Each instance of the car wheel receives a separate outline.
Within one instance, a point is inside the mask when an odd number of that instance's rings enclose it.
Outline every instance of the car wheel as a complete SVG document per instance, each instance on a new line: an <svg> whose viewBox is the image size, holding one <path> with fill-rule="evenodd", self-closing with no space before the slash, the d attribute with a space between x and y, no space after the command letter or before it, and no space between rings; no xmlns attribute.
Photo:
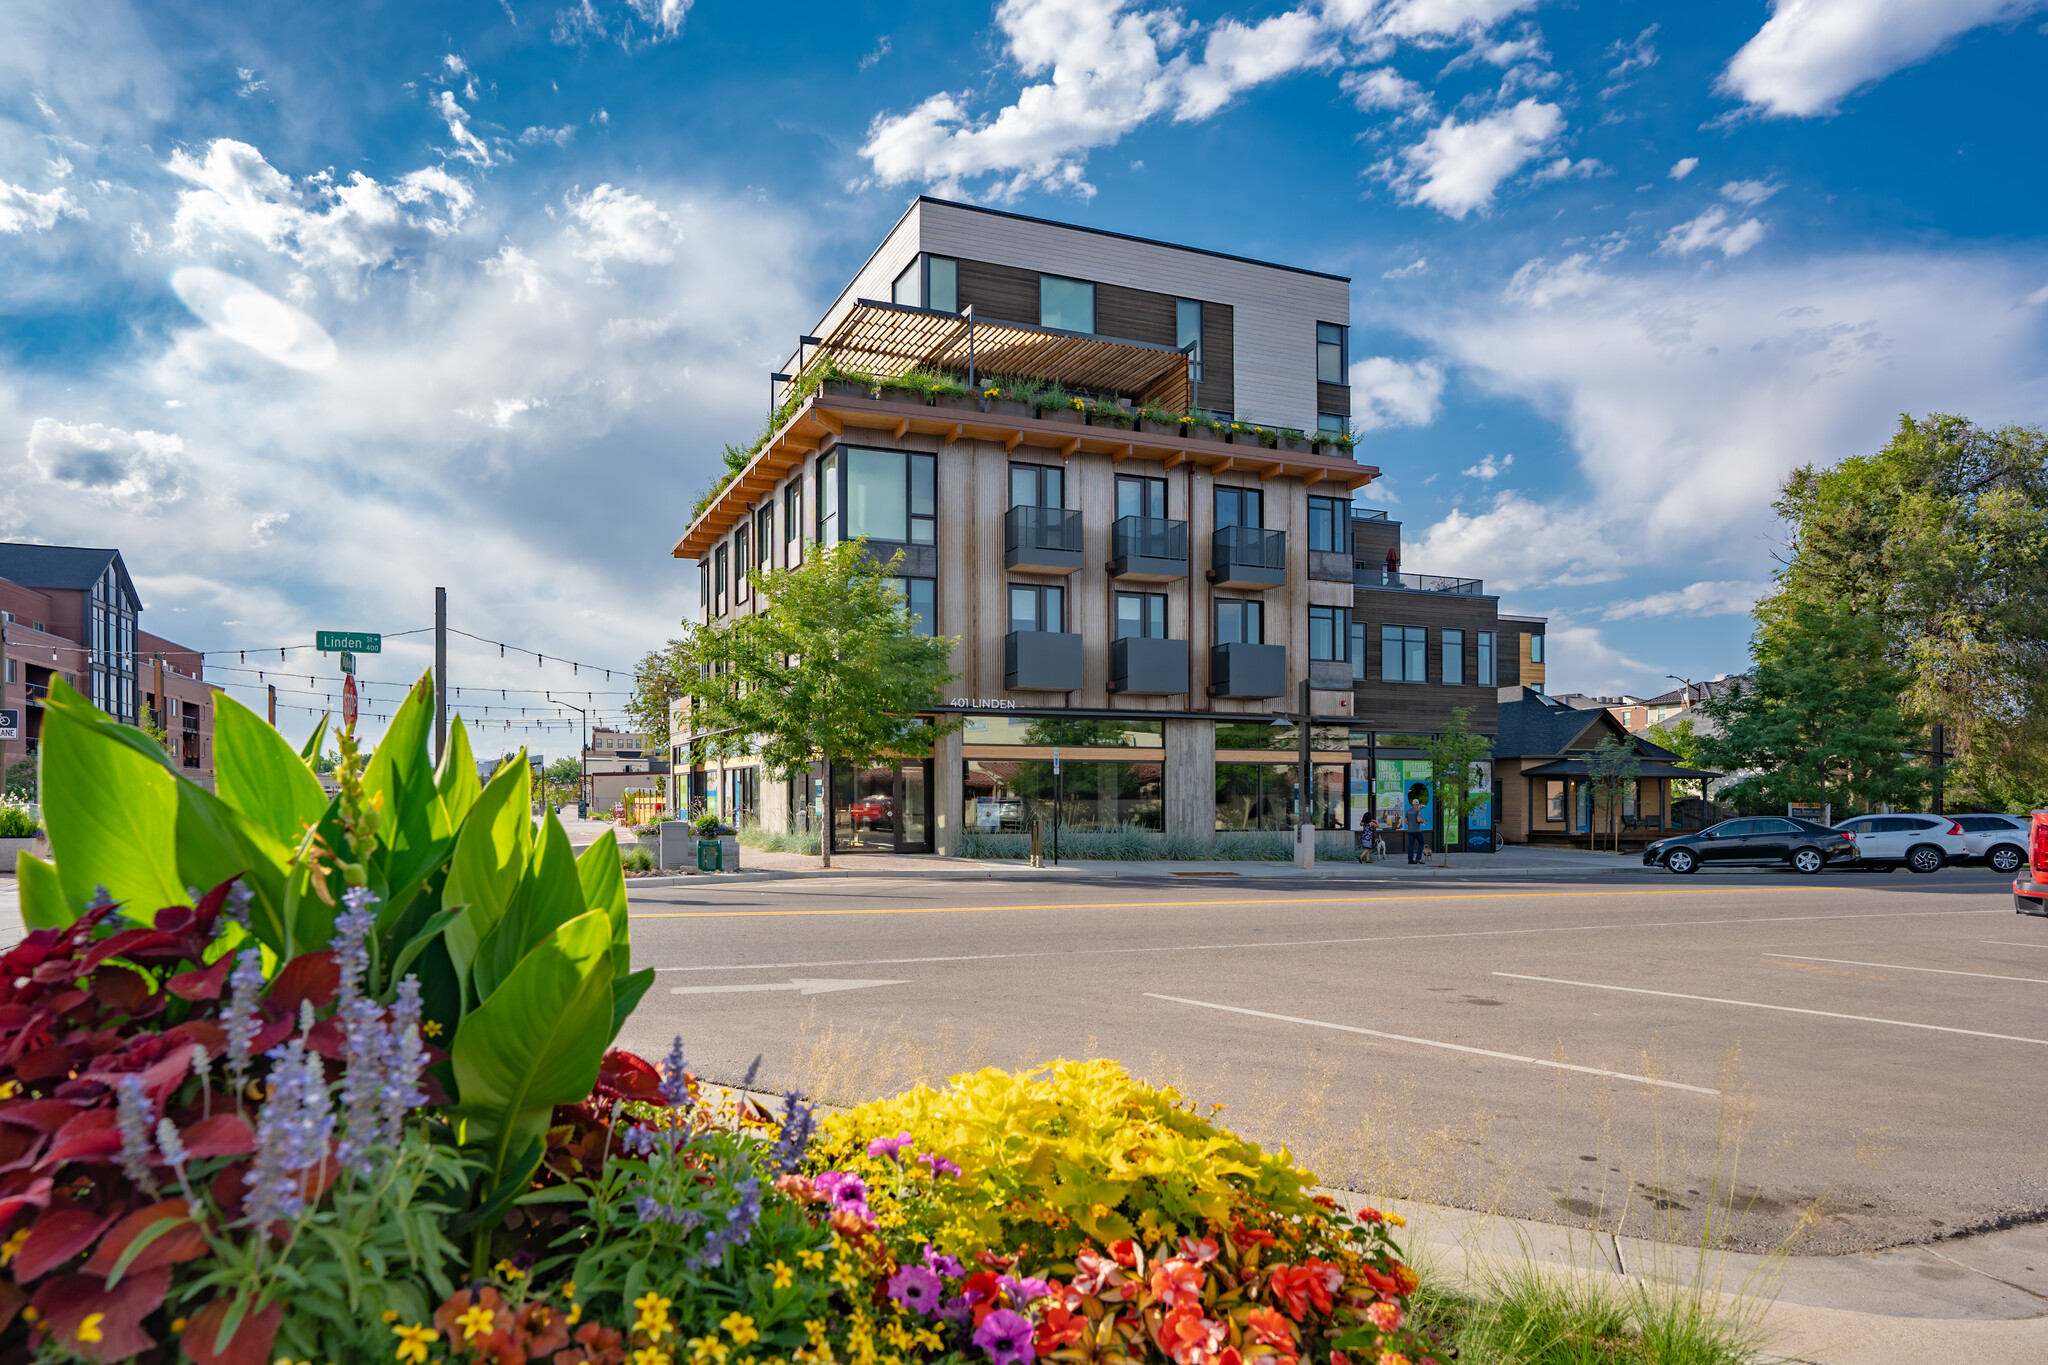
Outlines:
<svg viewBox="0 0 2048 1365"><path fill-rule="evenodd" d="M1941 869L1945 863L1945 857L1941 850L1933 846L1923 845L1911 849L1907 856L1907 865L1915 874L1931 874Z"/></svg>
<svg viewBox="0 0 2048 1365"><path fill-rule="evenodd" d="M1697 859L1691 851L1681 848L1672 851L1666 856L1665 864L1672 873L1683 875L1693 873L1697 866Z"/></svg>
<svg viewBox="0 0 2048 1365"><path fill-rule="evenodd" d="M1805 875L1814 875L1821 872L1825 864L1825 858L1817 848L1801 848L1794 851L1791 861L1794 870Z"/></svg>
<svg viewBox="0 0 2048 1365"><path fill-rule="evenodd" d="M1987 862L1992 869L2001 874L2010 874L2016 871L2023 865L2025 858L2021 850L2011 845L2001 845L1989 850L1986 856Z"/></svg>

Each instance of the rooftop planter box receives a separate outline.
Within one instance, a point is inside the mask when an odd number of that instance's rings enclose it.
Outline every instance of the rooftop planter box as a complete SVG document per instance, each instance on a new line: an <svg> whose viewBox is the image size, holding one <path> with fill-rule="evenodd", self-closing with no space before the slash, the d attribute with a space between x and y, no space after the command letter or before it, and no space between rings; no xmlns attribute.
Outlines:
<svg viewBox="0 0 2048 1365"><path fill-rule="evenodd" d="M1012 632L1004 637L1005 686L1006 690L1073 691L1081 688L1083 675L1082 636L1072 633L1036 632Z"/></svg>
<svg viewBox="0 0 2048 1365"><path fill-rule="evenodd" d="M1184 434L1189 439L1221 442L1224 438L1224 432L1219 428L1203 423L1188 422L1184 427Z"/></svg>
<svg viewBox="0 0 2048 1365"><path fill-rule="evenodd" d="M1129 412L1118 409L1091 408L1086 412L1088 425L1129 431L1133 428L1133 417Z"/></svg>
<svg viewBox="0 0 2048 1365"><path fill-rule="evenodd" d="M1029 418L1033 416L1033 406L1028 402L1006 397L990 397L984 394L985 404L983 411L989 415L1016 418Z"/></svg>
<svg viewBox="0 0 2048 1365"><path fill-rule="evenodd" d="M1311 444L1305 434L1299 433L1281 432L1275 443L1278 449L1291 453L1309 453Z"/></svg>
<svg viewBox="0 0 2048 1365"><path fill-rule="evenodd" d="M981 408L981 400L979 395L965 392L958 393L939 392L932 394L932 406L939 409L953 411L979 412Z"/></svg>
<svg viewBox="0 0 2048 1365"><path fill-rule="evenodd" d="M1182 425L1176 421L1161 421L1142 417L1138 422L1137 429L1144 434L1159 436L1176 437L1182 433Z"/></svg>
<svg viewBox="0 0 2048 1365"><path fill-rule="evenodd" d="M1188 641L1182 640L1123 636L1111 642L1110 692L1143 695L1169 695L1187 693L1190 685Z"/></svg>
<svg viewBox="0 0 2048 1365"><path fill-rule="evenodd" d="M1036 406L1036 415L1039 420L1059 423L1080 425L1085 424L1086 416L1084 410L1074 407L1071 402L1056 405L1052 405L1041 402Z"/></svg>
<svg viewBox="0 0 2048 1365"><path fill-rule="evenodd" d="M827 379L820 386L819 393L826 397L869 399L873 396L873 387L867 383L846 379Z"/></svg>
<svg viewBox="0 0 2048 1365"><path fill-rule="evenodd" d="M926 406L930 404L930 395L926 389L884 381L878 388L877 396L881 401Z"/></svg>
<svg viewBox="0 0 2048 1365"><path fill-rule="evenodd" d="M1269 444L1265 433L1248 429L1237 429L1231 431L1228 436L1229 443L1236 445L1243 445L1264 447Z"/></svg>

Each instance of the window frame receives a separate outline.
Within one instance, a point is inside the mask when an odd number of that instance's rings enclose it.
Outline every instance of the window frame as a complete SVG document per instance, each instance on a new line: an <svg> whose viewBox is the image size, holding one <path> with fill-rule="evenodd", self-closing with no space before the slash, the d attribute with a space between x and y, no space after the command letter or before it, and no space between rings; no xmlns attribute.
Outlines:
<svg viewBox="0 0 2048 1365"><path fill-rule="evenodd" d="M1496 655L1496 631L1475 631L1476 656L1476 685L1483 687L1498 686L1498 663Z"/></svg>
<svg viewBox="0 0 2048 1365"><path fill-rule="evenodd" d="M1236 643L1265 644L1264 600L1256 598L1219 597L1212 598L1212 618L1213 638L1218 645ZM1223 623L1226 612L1236 614L1240 624L1236 639L1225 639ZM1256 634L1245 632L1242 625L1248 621L1256 624Z"/></svg>
<svg viewBox="0 0 2048 1365"><path fill-rule="evenodd" d="M1065 467L1013 461L1008 464L1006 491L1010 510L1021 506L1065 510L1064 499L1068 481ZM1035 481L1037 502L1028 503L1016 502L1016 477L1020 472L1029 474ZM1058 502L1045 502L1048 476L1059 484Z"/></svg>
<svg viewBox="0 0 2048 1365"><path fill-rule="evenodd" d="M1316 362L1317 382L1348 386L1348 325L1317 321L1316 326ZM1333 359L1336 378L1325 378L1325 358Z"/></svg>
<svg viewBox="0 0 2048 1365"><path fill-rule="evenodd" d="M891 281L891 302L901 306L923 307L924 290L923 285L923 258L920 253ZM907 292L911 297L903 297Z"/></svg>
<svg viewBox="0 0 2048 1365"><path fill-rule="evenodd" d="M732 537L734 552L733 564L734 570L733 598L736 605L751 600L747 576L751 551L751 518L748 518L735 528Z"/></svg>
<svg viewBox="0 0 2048 1365"><path fill-rule="evenodd" d="M912 624L912 635L923 638L933 637L937 632L936 579L918 575L896 575L885 579L885 584L899 600Z"/></svg>
<svg viewBox="0 0 2048 1365"><path fill-rule="evenodd" d="M1530 663L1540 665L1545 663L1544 650L1544 644L1545 634L1539 633L1530 633Z"/></svg>
<svg viewBox="0 0 2048 1365"><path fill-rule="evenodd" d="M1350 639L1350 608L1311 604L1308 610L1308 656L1311 661L1336 662L1347 662ZM1318 635L1318 621L1323 623L1326 639L1319 646ZM1319 647L1329 652L1319 653Z"/></svg>
<svg viewBox="0 0 2048 1365"><path fill-rule="evenodd" d="M869 534L868 539L884 543L936 547L936 483L935 454L887 448L841 445L832 452L839 457L839 524L846 539L857 539L851 518L850 487L853 476L848 467L854 457L880 456L896 460L901 466L903 520L906 540ZM926 512L918 512L920 472L924 475ZM918 536L922 528L925 538Z"/></svg>
<svg viewBox="0 0 2048 1365"><path fill-rule="evenodd" d="M1367 681L1369 623L1353 618L1348 628L1352 680L1356 682Z"/></svg>
<svg viewBox="0 0 2048 1365"><path fill-rule="evenodd" d="M842 523L838 520L839 486L837 448L819 457L815 467L814 483L817 490L816 503L816 542L822 546L838 543Z"/></svg>
<svg viewBox="0 0 2048 1365"><path fill-rule="evenodd" d="M1115 520L1130 515L1148 518L1166 519L1169 515L1170 504L1169 481L1163 477L1120 473L1115 476ZM1126 485L1136 486L1140 503L1150 504L1152 493L1157 492L1159 509L1156 514L1148 510L1135 513L1125 513L1122 509L1123 495Z"/></svg>
<svg viewBox="0 0 2048 1365"><path fill-rule="evenodd" d="M1310 495L1307 500L1306 524L1308 549L1312 552L1348 553L1350 547L1343 542L1348 538L1350 500ZM1319 511L1328 517L1329 544L1317 544L1317 521Z"/></svg>
<svg viewBox="0 0 2048 1365"><path fill-rule="evenodd" d="M1381 672L1380 682L1427 683L1428 627L1389 623L1382 625ZM1409 662L1420 659L1420 676L1409 676ZM1390 665L1396 666L1399 672L1390 672ZM1410 638L1411 631L1419 638Z"/></svg>
<svg viewBox="0 0 2048 1365"><path fill-rule="evenodd" d="M1039 326L1050 329L1085 335L1097 335L1098 295L1096 282L1044 272L1040 272ZM1083 328L1069 327L1047 320L1047 288L1049 284L1079 286L1087 290L1087 326Z"/></svg>
<svg viewBox="0 0 2048 1365"><path fill-rule="evenodd" d="M1034 633L1072 633L1065 630L1067 613L1066 588L1064 584L1029 583L1011 580L1006 585L1006 633L1020 633L1014 606L1019 593L1032 594L1035 625L1030 628ZM1046 623L1051 618L1046 605L1049 600L1056 604L1059 618L1057 629L1048 629Z"/></svg>
<svg viewBox="0 0 2048 1365"><path fill-rule="evenodd" d="M1317 413L1317 433L1339 436L1348 434L1349 418L1342 414L1326 413Z"/></svg>
<svg viewBox="0 0 2048 1365"><path fill-rule="evenodd" d="M1263 529L1264 513L1264 489L1217 484L1213 488L1212 508L1214 529L1220 530L1228 526L1234 527L1239 526L1256 529ZM1222 502L1226 494L1248 501L1257 508L1257 521L1236 520L1227 523L1223 521Z"/></svg>
<svg viewBox="0 0 2048 1365"><path fill-rule="evenodd" d="M801 562L804 530L804 478L801 470L784 489L783 527L784 567L791 567Z"/></svg>
<svg viewBox="0 0 2048 1365"><path fill-rule="evenodd" d="M1134 638L1163 639L1170 638L1168 595L1162 592L1148 592L1119 589L1113 593L1111 621L1112 639ZM1123 606L1127 598L1139 603L1139 629L1134 635L1124 629Z"/></svg>
<svg viewBox="0 0 2048 1365"><path fill-rule="evenodd" d="M1442 628L1438 630L1440 684L1448 686L1466 686L1465 677L1464 639L1466 633L1463 628ZM1455 661L1455 678L1451 667Z"/></svg>
<svg viewBox="0 0 2048 1365"><path fill-rule="evenodd" d="M1566 779L1558 778L1545 779L1545 823L1568 824L1569 808Z"/></svg>
<svg viewBox="0 0 2048 1365"><path fill-rule="evenodd" d="M772 496L754 514L754 537L756 549L756 567L759 572L773 569L774 526L776 501Z"/></svg>
<svg viewBox="0 0 2048 1365"><path fill-rule="evenodd" d="M961 310L959 295L959 258L926 253L923 257L924 306L932 310L957 315ZM949 272L951 276L951 303L942 302L939 296L938 276ZM949 271L940 271L934 268L944 265Z"/></svg>
<svg viewBox="0 0 2048 1365"><path fill-rule="evenodd" d="M1198 386L1203 382L1203 355L1202 336L1205 320L1205 305L1199 300L1176 298L1176 349L1187 350L1192 344L1192 350L1188 351L1191 364L1191 383ZM1188 336L1187 315L1186 310L1192 310L1192 337Z"/></svg>
<svg viewBox="0 0 2048 1365"><path fill-rule="evenodd" d="M714 614L721 617L727 615L727 577L729 569L729 544L722 541L715 547L714 554L713 587L715 606Z"/></svg>

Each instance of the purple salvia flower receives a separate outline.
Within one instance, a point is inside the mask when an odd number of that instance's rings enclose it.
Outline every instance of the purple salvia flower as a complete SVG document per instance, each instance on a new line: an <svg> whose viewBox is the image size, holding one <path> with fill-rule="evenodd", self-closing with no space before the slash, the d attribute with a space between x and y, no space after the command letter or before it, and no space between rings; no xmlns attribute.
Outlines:
<svg viewBox="0 0 2048 1365"><path fill-rule="evenodd" d="M750 1177L736 1186L741 1198L726 1214L724 1224L713 1229L702 1250L694 1259L694 1268L699 1269L721 1267L727 1249L747 1244L762 1212L758 1178Z"/></svg>
<svg viewBox="0 0 2048 1365"><path fill-rule="evenodd" d="M779 1174L793 1174L803 1161L815 1129L815 1107L804 1101L802 1095L792 1090L784 1094L784 1106L779 1135L770 1152L770 1158Z"/></svg>
<svg viewBox="0 0 2048 1365"><path fill-rule="evenodd" d="M254 898L254 890L245 882L238 881L230 890L223 907L223 917L244 929L248 929L250 906Z"/></svg>
<svg viewBox="0 0 2048 1365"><path fill-rule="evenodd" d="M241 952L230 978L231 989L227 1025L227 1068L237 1094L241 1093L249 1067L251 1042L261 1022L256 1010L257 993L264 983L260 950L252 947Z"/></svg>
<svg viewBox="0 0 2048 1365"><path fill-rule="evenodd" d="M367 1177L374 1169L367 1155L380 1139L383 1096L388 1087L387 1062L394 1045L380 1006L359 994L352 994L342 1005L344 1068L340 1096L345 1117L344 1132L336 1159Z"/></svg>
<svg viewBox="0 0 2048 1365"><path fill-rule="evenodd" d="M88 912L107 908L115 904L110 892L104 885L96 885L93 896L86 907Z"/></svg>
<svg viewBox="0 0 2048 1365"><path fill-rule="evenodd" d="M391 1017L383 1092L380 1098L380 1131L384 1142L395 1147L401 1139L405 1117L411 1109L426 1102L426 1096L418 1084L427 1059L420 1038L421 1000L417 976L409 975L398 986L396 1000L390 1010Z"/></svg>
<svg viewBox="0 0 2048 1365"><path fill-rule="evenodd" d="M316 1009L310 998L301 1000L298 1015L298 1028L301 1035L309 1035L317 1021Z"/></svg>
<svg viewBox="0 0 2048 1365"><path fill-rule="evenodd" d="M178 1129L171 1119L166 1117L159 1120L156 1127L157 1146L167 1164L179 1172L189 1157Z"/></svg>
<svg viewBox="0 0 2048 1365"><path fill-rule="evenodd" d="M656 1131L640 1124L627 1129L621 1140L621 1146L629 1154L638 1157L647 1156L657 1144L658 1139Z"/></svg>
<svg viewBox="0 0 2048 1365"><path fill-rule="evenodd" d="M331 942L339 971L338 998L344 1005L358 993L366 979L370 962L369 935L375 924L375 914L366 907L377 899L366 888L352 887L343 893L342 899L347 908L335 921L336 932Z"/></svg>
<svg viewBox="0 0 2048 1365"><path fill-rule="evenodd" d="M139 1074L131 1073L121 1077L116 1086L117 1124L121 1139L121 1162L124 1172L137 1186L154 1190L149 1168L150 1148L148 1130L150 1116L144 1081Z"/></svg>
<svg viewBox="0 0 2048 1365"><path fill-rule="evenodd" d="M260 1230L279 1219L295 1219L305 1207L297 1176L326 1157L335 1122L320 1057L308 1051L302 1039L294 1039L270 1052L272 1091L258 1118L256 1157L244 1179L250 1191L246 1205L248 1225Z"/></svg>
<svg viewBox="0 0 2048 1365"><path fill-rule="evenodd" d="M676 1035L669 1053L661 1064L662 1080L658 1089L669 1107L680 1107L686 1103L688 1098L687 1064L680 1035Z"/></svg>

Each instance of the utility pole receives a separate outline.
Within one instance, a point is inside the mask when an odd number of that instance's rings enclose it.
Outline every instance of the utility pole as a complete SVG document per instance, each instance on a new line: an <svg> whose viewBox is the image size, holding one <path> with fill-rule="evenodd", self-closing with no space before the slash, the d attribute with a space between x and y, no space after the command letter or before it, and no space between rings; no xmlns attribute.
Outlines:
<svg viewBox="0 0 2048 1365"><path fill-rule="evenodd" d="M446 746L448 686L447 665L447 596L445 587L435 587L435 698L434 757L437 765L441 762Z"/></svg>
<svg viewBox="0 0 2048 1365"><path fill-rule="evenodd" d="M1305 677L1299 682L1297 723L1298 755L1298 794L1296 806L1295 861L1298 866L1313 866L1315 851L1315 837L1312 812L1312 765L1310 743L1311 717L1311 690L1309 680Z"/></svg>
<svg viewBox="0 0 2048 1365"><path fill-rule="evenodd" d="M276 686L268 683L267 688L268 721L274 729L277 723L276 706Z"/></svg>
<svg viewBox="0 0 2048 1365"><path fill-rule="evenodd" d="M580 722L578 801L579 805L579 818L584 818L587 802L586 788L587 784L588 714L586 709L564 701L553 704L578 710ZM547 700L553 701L551 693L543 693ZM678 810L678 817L683 813Z"/></svg>

